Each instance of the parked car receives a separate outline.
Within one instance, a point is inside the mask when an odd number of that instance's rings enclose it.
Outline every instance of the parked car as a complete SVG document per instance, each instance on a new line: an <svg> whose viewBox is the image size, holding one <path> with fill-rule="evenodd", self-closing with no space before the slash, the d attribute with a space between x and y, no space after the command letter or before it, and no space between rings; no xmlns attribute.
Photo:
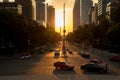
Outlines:
<svg viewBox="0 0 120 80"><path fill-rule="evenodd" d="M72 51L72 49L68 49L69 54L70 53L74 53Z"/></svg>
<svg viewBox="0 0 120 80"><path fill-rule="evenodd" d="M56 68L57 69L66 69L73 70L74 66L66 61L57 61L59 62L55 62L54 65Z"/></svg>
<svg viewBox="0 0 120 80"><path fill-rule="evenodd" d="M114 56L109 59L111 60L109 61L120 62L120 55L116 56Z"/></svg>
<svg viewBox="0 0 120 80"><path fill-rule="evenodd" d="M77 53L80 55L84 54L85 52L81 50Z"/></svg>
<svg viewBox="0 0 120 80"><path fill-rule="evenodd" d="M21 54L17 57L20 59L26 59L32 57L31 54L27 53L22 53L24 54Z"/></svg>
<svg viewBox="0 0 120 80"><path fill-rule="evenodd" d="M87 64L82 64L80 68L85 71L89 71L98 72L102 72L106 73L107 71L107 66L103 66L99 64L93 63L85 63Z"/></svg>
<svg viewBox="0 0 120 80"><path fill-rule="evenodd" d="M54 49L52 47L48 50L50 51L53 51Z"/></svg>

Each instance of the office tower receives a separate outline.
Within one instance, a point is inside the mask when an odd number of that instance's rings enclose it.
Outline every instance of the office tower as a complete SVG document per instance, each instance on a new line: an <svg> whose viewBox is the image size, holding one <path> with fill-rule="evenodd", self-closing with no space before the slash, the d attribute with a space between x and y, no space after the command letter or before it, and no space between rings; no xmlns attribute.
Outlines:
<svg viewBox="0 0 120 80"><path fill-rule="evenodd" d="M97 11L98 7L97 9L98 5L97 3L92 7L90 8L89 17L89 23L94 25L97 26L97 22L98 16L97 18L98 10Z"/></svg>
<svg viewBox="0 0 120 80"><path fill-rule="evenodd" d="M80 0L80 25L84 26L85 24L89 24L89 13L91 6L92 8L93 2L90 0Z"/></svg>
<svg viewBox="0 0 120 80"><path fill-rule="evenodd" d="M106 9L107 3L112 2L117 0L98 0L98 16L102 15L106 15Z"/></svg>
<svg viewBox="0 0 120 80"><path fill-rule="evenodd" d="M77 30L78 28L79 25L80 27L80 0L75 0L74 6L73 9L73 31Z"/></svg>
<svg viewBox="0 0 120 80"><path fill-rule="evenodd" d="M110 22L112 23L113 21L113 17L115 17L111 15L114 15L114 10L116 10L116 8L120 5L120 1L119 0L115 0L117 1L110 2L107 4L106 11L106 17L109 21Z"/></svg>
<svg viewBox="0 0 120 80"><path fill-rule="evenodd" d="M36 18L37 22L41 25L44 25L45 19L45 2L44 4L45 0L36 0Z"/></svg>
<svg viewBox="0 0 120 80"><path fill-rule="evenodd" d="M36 1L34 0L14 0L17 2L21 4L22 6L23 15L26 16L27 19L32 20L36 20Z"/></svg>
<svg viewBox="0 0 120 80"><path fill-rule="evenodd" d="M7 9L20 13L18 14L22 14L22 7L19 3L13 2L0 2L0 9Z"/></svg>
<svg viewBox="0 0 120 80"><path fill-rule="evenodd" d="M94 3L90 0L75 0L73 11L73 31L74 31L78 29L78 26L81 26L79 25L84 26L85 24L89 24L89 11L93 4Z"/></svg>
<svg viewBox="0 0 120 80"><path fill-rule="evenodd" d="M49 28L55 30L55 8L52 6L48 6L47 11L47 24Z"/></svg>

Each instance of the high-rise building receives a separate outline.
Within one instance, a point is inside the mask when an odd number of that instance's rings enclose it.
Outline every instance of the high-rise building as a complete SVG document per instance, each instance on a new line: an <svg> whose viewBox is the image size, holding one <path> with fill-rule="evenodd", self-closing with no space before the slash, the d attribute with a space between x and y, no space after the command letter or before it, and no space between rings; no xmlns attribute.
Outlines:
<svg viewBox="0 0 120 80"><path fill-rule="evenodd" d="M114 1L117 1L115 0L98 0L98 16L102 15L106 15L106 9L107 3Z"/></svg>
<svg viewBox="0 0 120 80"><path fill-rule="evenodd" d="M94 25L97 26L97 18L98 20L97 13L98 15L97 8L98 10L97 5L98 7L97 3L94 5L95 6L90 8L89 17L90 21L89 19L89 23Z"/></svg>
<svg viewBox="0 0 120 80"><path fill-rule="evenodd" d="M45 0L36 0L36 18L37 22L41 25L44 25L45 19L45 2L44 4Z"/></svg>
<svg viewBox="0 0 120 80"><path fill-rule="evenodd" d="M93 4L94 3L90 0L75 0L73 11L73 31L77 30L79 28L77 27L81 25L84 26L85 24L89 24L89 11L91 7Z"/></svg>
<svg viewBox="0 0 120 80"><path fill-rule="evenodd" d="M85 24L89 24L89 11L93 4L94 3L90 0L80 0L80 25L84 26Z"/></svg>
<svg viewBox="0 0 120 80"><path fill-rule="evenodd" d="M49 28L55 30L55 8L52 6L48 6L47 11L47 24Z"/></svg>
<svg viewBox="0 0 120 80"><path fill-rule="evenodd" d="M113 11L114 13L114 9L115 11L118 5L119 6L120 5L120 1L118 0L117 2L117 0L113 2L109 2L107 5L106 10L106 18L110 21L108 22L113 22L113 16L111 15L114 15Z"/></svg>
<svg viewBox="0 0 120 80"><path fill-rule="evenodd" d="M0 2L0 9L7 9L12 10L19 13L20 14L22 14L22 7L19 3L13 2Z"/></svg>
<svg viewBox="0 0 120 80"><path fill-rule="evenodd" d="M27 19L32 20L36 20L36 1L34 0L14 0L17 2L21 4L22 6L23 15L26 16Z"/></svg>
<svg viewBox="0 0 120 80"><path fill-rule="evenodd" d="M75 0L74 6L73 9L73 31L77 30L78 28L79 25L80 27L80 0Z"/></svg>

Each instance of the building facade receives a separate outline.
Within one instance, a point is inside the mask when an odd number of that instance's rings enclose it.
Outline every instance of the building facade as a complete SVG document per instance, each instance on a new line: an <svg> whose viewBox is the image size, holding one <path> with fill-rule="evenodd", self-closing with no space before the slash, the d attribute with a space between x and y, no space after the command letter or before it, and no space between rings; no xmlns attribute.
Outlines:
<svg viewBox="0 0 120 80"><path fill-rule="evenodd" d="M89 11L93 4L94 3L90 0L80 0L80 25L84 26L85 24L89 24Z"/></svg>
<svg viewBox="0 0 120 80"><path fill-rule="evenodd" d="M106 18L110 21L108 22L113 22L113 19L112 21L113 17L112 16L114 11L117 7L118 6L120 5L120 1L113 1L115 2L110 2L107 4L106 11Z"/></svg>
<svg viewBox="0 0 120 80"><path fill-rule="evenodd" d="M25 17L26 16L27 19L32 20L36 20L36 1L34 0L15 0L15 2L17 2L21 4L22 6L22 13Z"/></svg>
<svg viewBox="0 0 120 80"><path fill-rule="evenodd" d="M48 6L47 11L47 26L51 29L55 30L55 8L52 6Z"/></svg>
<svg viewBox="0 0 120 80"><path fill-rule="evenodd" d="M45 0L36 0L36 18L37 22L41 25L44 25L45 19L45 2L44 4Z"/></svg>
<svg viewBox="0 0 120 80"><path fill-rule="evenodd" d="M89 17L90 21L89 19L89 23L94 25L97 26L97 21L98 17L97 16L98 12L97 8L98 10L97 6L98 7L97 3L94 5L95 6L90 8Z"/></svg>
<svg viewBox="0 0 120 80"><path fill-rule="evenodd" d="M79 25L80 27L80 0L75 0L74 6L73 9L73 31L77 30L78 28Z"/></svg>
<svg viewBox="0 0 120 80"><path fill-rule="evenodd" d="M98 16L102 15L106 15L106 7L109 2L112 2L117 0L98 0Z"/></svg>
<svg viewBox="0 0 120 80"><path fill-rule="evenodd" d="M19 13L20 14L22 14L22 6L18 3L14 2L10 2L4 1L6 2L0 2L0 9L7 9L12 10Z"/></svg>

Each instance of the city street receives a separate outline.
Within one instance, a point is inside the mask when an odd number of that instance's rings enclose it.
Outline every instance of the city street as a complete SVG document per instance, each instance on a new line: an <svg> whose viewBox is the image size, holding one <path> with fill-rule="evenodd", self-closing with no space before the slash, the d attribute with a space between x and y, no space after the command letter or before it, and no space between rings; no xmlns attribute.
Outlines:
<svg viewBox="0 0 120 80"><path fill-rule="evenodd" d="M43 54L35 55L32 57L28 59L21 60L17 59L5 60L0 60L0 65L1 63L0 70L0 80L16 80L17 76L21 78L23 78L19 80L24 80L24 78L22 77L27 77L25 78L28 79L32 80L34 79L32 78L37 78L33 80L35 80L41 79L41 80L45 79L43 80L64 80L62 79L67 80L73 80L75 77L75 80L81 80L78 78L81 78L83 80L92 80L95 76L96 78L98 77L102 77L98 79L95 80L103 80L101 79L105 80L107 79L112 80L114 79L113 78L113 77L117 78L113 80L117 80L119 80L119 75L120 75L119 71L115 72L112 67L112 66L115 67L113 65L109 64L108 63L108 73L104 73L88 72L83 72L80 68L81 64L86 63L88 59L83 58L79 55L77 53L78 51L71 46L67 44L66 46L70 48L73 48L73 54L71 54L67 53L67 58L62 58L62 51L59 57L57 58L54 57L54 51L50 52L47 52ZM65 60L71 63L76 67L73 68L75 69L71 71L67 70L63 70L55 69L54 65L53 67L54 62L58 61L60 60ZM54 48L57 49L59 48L61 51L62 47L62 43L60 43L58 47ZM8 78L8 79L4 77L8 76L10 76L8 77L14 76L13 79ZM27 78L29 76L31 77ZM23 74L24 76L22 76ZM103 78L107 78L105 79ZM110 65L110 68L109 66ZM49 77L46 77L47 76ZM112 76L112 79L111 78Z"/></svg>

